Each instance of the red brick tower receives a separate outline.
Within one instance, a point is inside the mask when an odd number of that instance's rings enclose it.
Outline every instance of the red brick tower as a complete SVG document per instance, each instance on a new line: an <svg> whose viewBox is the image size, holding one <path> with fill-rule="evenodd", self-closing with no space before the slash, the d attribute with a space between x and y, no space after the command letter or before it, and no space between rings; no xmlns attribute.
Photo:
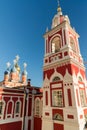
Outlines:
<svg viewBox="0 0 87 130"><path fill-rule="evenodd" d="M42 126L42 130L49 130L47 129L54 130L83 130L85 123L85 118L87 115L87 103L86 92L87 88L86 85L87 83L85 73L85 69L79 47L79 43L78 40L79 36L73 28L71 27L69 19L67 15L63 15L62 12L60 5L58 5L57 13L52 20L52 25L51 30L47 31L44 36L45 40L45 53L44 57L43 74L44 79L43 84L43 113Z"/></svg>

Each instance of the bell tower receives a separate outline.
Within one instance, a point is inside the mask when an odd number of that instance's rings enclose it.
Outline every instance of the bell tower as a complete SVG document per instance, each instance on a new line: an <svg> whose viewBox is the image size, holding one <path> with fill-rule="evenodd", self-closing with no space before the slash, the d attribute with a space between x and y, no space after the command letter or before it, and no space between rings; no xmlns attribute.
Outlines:
<svg viewBox="0 0 87 130"><path fill-rule="evenodd" d="M57 14L53 16L51 29L44 34L45 44L44 64L43 65L43 111L42 126L42 130L70 130L83 130L84 128L87 116L87 84L85 72L85 69L79 47L79 42L78 40L79 36L75 30L71 26L70 21L67 15L63 15L62 10L60 6L60 4L58 4Z"/></svg>

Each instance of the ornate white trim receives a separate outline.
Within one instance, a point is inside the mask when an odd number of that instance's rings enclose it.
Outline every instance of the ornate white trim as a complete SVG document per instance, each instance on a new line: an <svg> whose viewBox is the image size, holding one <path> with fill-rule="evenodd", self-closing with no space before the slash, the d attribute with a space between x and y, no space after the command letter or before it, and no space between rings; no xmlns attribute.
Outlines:
<svg viewBox="0 0 87 130"><path fill-rule="evenodd" d="M64 76L64 81L72 81L72 75L70 75L67 68L66 67L66 72Z"/></svg>
<svg viewBox="0 0 87 130"><path fill-rule="evenodd" d="M14 117L18 117L16 118L20 117L21 113L21 101L18 99L15 103L14 116ZM16 105L18 101L20 103L19 108L19 113L16 113Z"/></svg>
<svg viewBox="0 0 87 130"><path fill-rule="evenodd" d="M50 80L51 83L53 79L53 78L57 76L62 80L63 80L63 76L59 73L56 71L56 68L55 71L51 77Z"/></svg>
<svg viewBox="0 0 87 130"><path fill-rule="evenodd" d="M7 102L7 106L6 109L7 107L6 112L6 118L12 118L13 113L14 109L14 103L12 99L12 97L9 98L11 99ZM12 104L12 109L10 114L8 114L8 109L10 101Z"/></svg>

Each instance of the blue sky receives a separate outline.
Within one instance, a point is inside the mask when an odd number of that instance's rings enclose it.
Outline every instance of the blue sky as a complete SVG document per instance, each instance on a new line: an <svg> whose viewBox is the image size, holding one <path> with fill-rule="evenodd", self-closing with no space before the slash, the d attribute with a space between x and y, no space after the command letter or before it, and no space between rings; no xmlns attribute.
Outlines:
<svg viewBox="0 0 87 130"><path fill-rule="evenodd" d="M43 81L43 74L42 70L43 66L44 46L44 41L43 34L45 33L47 26L50 30L52 19L57 12L57 0L36 0L38 1L32 0L0 0L0 80L3 80L3 74L6 69L6 62L8 62L9 61L12 65L14 59L17 54L21 57L20 58L19 64L21 68L21 72L23 69L23 63L26 62L27 64L28 78L31 78L31 81L32 85L38 86L42 86ZM79 42L80 44L81 52L85 60L87 60L87 39L86 41L87 35L87 2L86 0L80 1L82 0L61 0L60 4L62 8L63 14L67 14L69 16L71 23L72 27L74 27L79 34L80 36Z"/></svg>

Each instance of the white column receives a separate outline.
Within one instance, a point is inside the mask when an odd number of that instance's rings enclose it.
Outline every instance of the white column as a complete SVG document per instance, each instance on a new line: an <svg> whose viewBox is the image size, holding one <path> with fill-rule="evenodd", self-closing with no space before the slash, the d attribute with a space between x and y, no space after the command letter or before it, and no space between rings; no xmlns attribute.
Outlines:
<svg viewBox="0 0 87 130"><path fill-rule="evenodd" d="M70 40L68 30L68 26L66 25L64 29L65 31L65 35L66 39L65 37L66 40L66 44L69 44L69 40L70 42L69 38Z"/></svg>

